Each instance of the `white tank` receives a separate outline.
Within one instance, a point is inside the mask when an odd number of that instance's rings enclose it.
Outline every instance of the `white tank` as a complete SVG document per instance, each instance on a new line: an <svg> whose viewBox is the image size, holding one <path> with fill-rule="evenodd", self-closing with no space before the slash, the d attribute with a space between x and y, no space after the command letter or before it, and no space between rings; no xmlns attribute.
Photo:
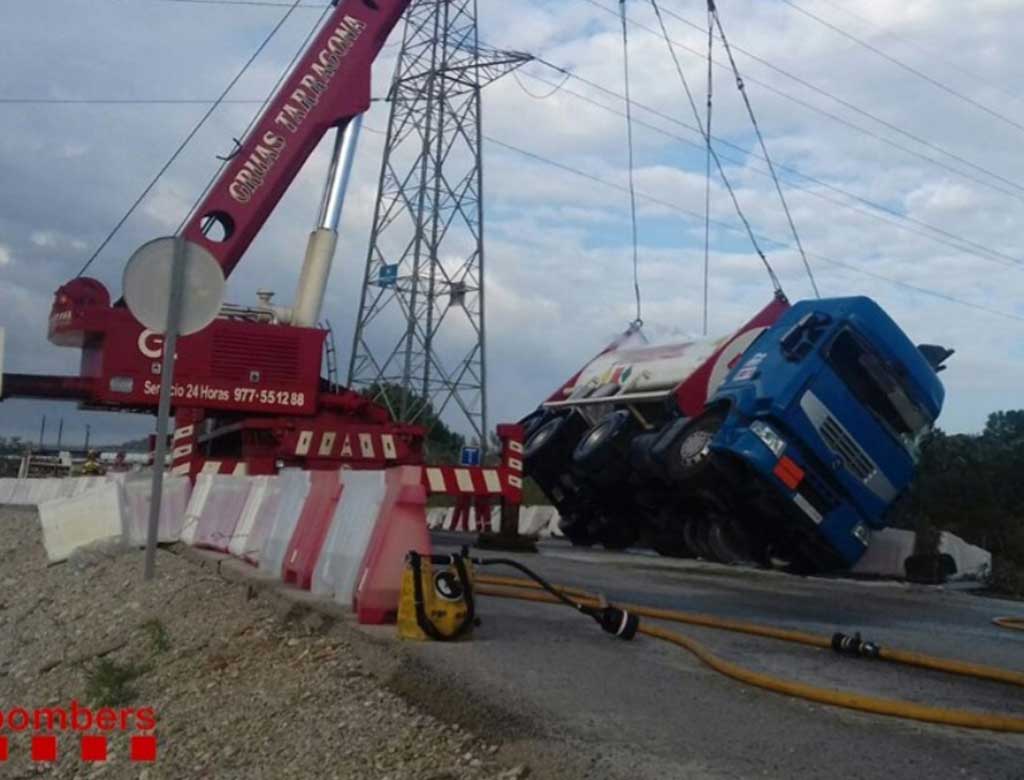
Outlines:
<svg viewBox="0 0 1024 780"><path fill-rule="evenodd" d="M591 384L602 385L611 382L617 383L629 392L646 392L672 389L681 383L707 361L728 339L718 338L637 348L633 347L622 348L600 355L583 369L575 386L567 389L566 394L571 393L573 389Z"/></svg>

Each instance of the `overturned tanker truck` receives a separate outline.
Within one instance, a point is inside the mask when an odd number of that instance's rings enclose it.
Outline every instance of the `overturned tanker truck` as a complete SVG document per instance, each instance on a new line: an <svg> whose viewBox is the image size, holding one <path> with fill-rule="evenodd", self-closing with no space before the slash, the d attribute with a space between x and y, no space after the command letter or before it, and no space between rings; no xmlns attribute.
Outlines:
<svg viewBox="0 0 1024 780"><path fill-rule="evenodd" d="M663 555L697 557L729 563L783 564L803 573L847 568L858 560L870 543L872 531L886 527L893 507L912 481L922 437L931 429L943 406L944 390L938 375L952 350L932 345L915 346L879 305L864 297L811 300L791 305L782 294L726 339L634 347L636 328L614 341L523 420L526 433L525 468L561 513L561 529L574 545L602 544L613 550L644 542Z"/></svg>

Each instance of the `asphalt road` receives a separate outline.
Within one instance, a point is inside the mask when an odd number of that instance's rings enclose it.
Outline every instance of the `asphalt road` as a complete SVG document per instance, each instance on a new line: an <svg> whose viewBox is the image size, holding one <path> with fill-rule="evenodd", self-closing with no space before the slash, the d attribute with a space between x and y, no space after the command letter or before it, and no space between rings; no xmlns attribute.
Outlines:
<svg viewBox="0 0 1024 780"><path fill-rule="evenodd" d="M418 660L441 672L457 674L460 685L546 736L547 744L588 757L588 776L649 778L1024 778L1024 737L944 727L832 708L763 691L723 677L677 647L642 636L630 644L606 636L589 620L565 608L482 597L478 609L483 622L471 642L453 644L425 643L414 646ZM881 645L1024 670L1024 634L992 626L993 615L1024 614L1024 604L989 599L954 589L798 577L627 553L576 550L559 541L543 542L539 556L515 556L554 581L605 593L609 599L706 613L823 634L857 631ZM756 637L673 625L726 659L791 680L927 704L1024 715L1024 691L992 683L951 677ZM434 541L440 551L463 543L457 535L437 534Z"/></svg>

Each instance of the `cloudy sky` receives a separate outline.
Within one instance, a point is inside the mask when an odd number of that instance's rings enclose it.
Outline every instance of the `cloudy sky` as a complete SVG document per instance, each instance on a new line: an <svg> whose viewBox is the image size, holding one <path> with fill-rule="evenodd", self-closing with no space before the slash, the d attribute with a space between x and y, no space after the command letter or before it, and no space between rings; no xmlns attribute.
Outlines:
<svg viewBox="0 0 1024 780"><path fill-rule="evenodd" d="M719 10L823 295L867 294L880 302L915 340L953 345L942 426L953 431L978 431L991 410L1021 407L1024 348L1024 99L1024 63L1018 54L1024 7L1018 0L976 0L969 9L955 0L724 0ZM159 0L3 0L0 47L0 326L7 328L7 371L72 374L78 354L49 345L44 335L52 291L72 276L229 81L287 9L281 6ZM621 35L614 0L480 0L481 36L488 45L530 52L579 75L551 94L563 77L538 62L487 87L484 101L489 380L492 423L519 417L633 318L630 224L627 195ZM704 157L688 104L648 1L630 0L632 60L643 317L656 339L699 333L701 326L703 219ZM321 12L310 0L289 19L223 105L89 271L118 293L123 262L140 243L174 228L257 106ZM739 199L792 300L812 292L729 70L716 57L714 135ZM229 300L250 303L261 286L291 300L306 239L316 215L327 147L312 158L229 282ZM387 106L377 103L367 117L326 306L347 366L387 117ZM725 333L769 299L772 287L742 233L726 192L714 183L710 313L711 333ZM114 441L152 431L151 418L81 414L73 406L20 401L0 404L0 434L38 435L40 416L65 417L65 441L80 441L87 420L100 440ZM685 74L704 102L705 9L696 0L661 0ZM390 47L376 64L374 93L385 92L398 47ZM189 104L51 102L55 100L161 100L196 100ZM809 13L870 45L875 51L812 18Z"/></svg>

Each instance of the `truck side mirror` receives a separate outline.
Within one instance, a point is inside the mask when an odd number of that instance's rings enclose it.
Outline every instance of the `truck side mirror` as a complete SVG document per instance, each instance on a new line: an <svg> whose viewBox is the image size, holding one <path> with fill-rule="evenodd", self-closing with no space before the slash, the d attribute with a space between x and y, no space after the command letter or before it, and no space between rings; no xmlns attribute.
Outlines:
<svg viewBox="0 0 1024 780"><path fill-rule="evenodd" d="M943 363L956 352L954 349L946 348L938 345L922 344L917 347L936 373L943 371L946 367Z"/></svg>

